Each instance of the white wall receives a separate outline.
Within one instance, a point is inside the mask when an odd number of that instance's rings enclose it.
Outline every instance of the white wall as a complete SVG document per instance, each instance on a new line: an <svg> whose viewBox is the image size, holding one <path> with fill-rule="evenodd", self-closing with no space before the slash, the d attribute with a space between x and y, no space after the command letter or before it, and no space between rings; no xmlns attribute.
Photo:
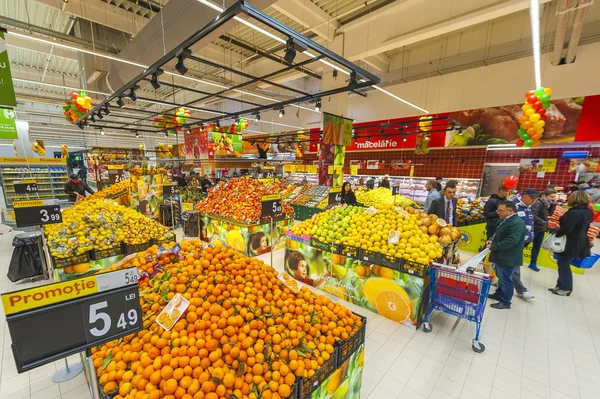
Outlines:
<svg viewBox="0 0 600 399"><path fill-rule="evenodd" d="M385 87L389 91L426 109L432 114L460 110L519 103L523 103L525 92L534 88L533 62L531 57L520 59L431 78L393 86ZM550 64L550 52L542 56L542 84L553 89L552 97L555 99L600 94L600 76L598 76L598 65L600 65L600 42L579 47L576 61L572 64L555 67ZM354 95L350 98L347 116L359 122L414 116L419 115L419 111L377 91L370 91L366 98ZM314 128L320 117L313 113L303 113L302 118L303 125L309 124Z"/></svg>

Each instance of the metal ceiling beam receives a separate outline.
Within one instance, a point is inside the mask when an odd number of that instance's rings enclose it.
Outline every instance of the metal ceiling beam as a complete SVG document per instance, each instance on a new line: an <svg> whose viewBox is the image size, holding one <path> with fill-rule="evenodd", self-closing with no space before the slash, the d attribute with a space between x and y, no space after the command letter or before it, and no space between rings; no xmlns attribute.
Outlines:
<svg viewBox="0 0 600 399"><path fill-rule="evenodd" d="M323 39L329 42L333 41L336 31L341 25L337 20L332 20L332 17L322 9L311 1L295 0L278 0L272 7L296 22L300 24L305 28L310 28L311 31Z"/></svg>
<svg viewBox="0 0 600 399"><path fill-rule="evenodd" d="M72 15L129 34L130 36L134 36L151 20L141 16L110 4L101 0L69 0L66 4L64 11ZM63 7L64 0L34 0L40 3L60 9Z"/></svg>

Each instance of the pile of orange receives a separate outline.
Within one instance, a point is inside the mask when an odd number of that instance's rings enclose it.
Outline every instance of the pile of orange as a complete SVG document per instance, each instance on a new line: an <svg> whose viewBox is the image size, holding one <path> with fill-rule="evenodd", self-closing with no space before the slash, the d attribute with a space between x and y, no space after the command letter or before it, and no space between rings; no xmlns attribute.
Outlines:
<svg viewBox="0 0 600 399"><path fill-rule="evenodd" d="M164 254L155 261L165 268L150 279L141 280L140 299L144 318L143 328L139 333L105 344L93 351L93 360L103 391L107 393L118 390L117 399L277 399L290 397L297 378L310 378L333 354L335 341L350 338L361 327L361 320L349 310L306 288L295 294L282 284L273 268L254 258L249 258L230 248L220 245L203 249L199 241L183 241L181 255ZM170 331L166 331L154 321L157 316L177 292L191 303ZM130 260L131 264L151 257L156 248L151 248L148 253L142 253Z"/></svg>

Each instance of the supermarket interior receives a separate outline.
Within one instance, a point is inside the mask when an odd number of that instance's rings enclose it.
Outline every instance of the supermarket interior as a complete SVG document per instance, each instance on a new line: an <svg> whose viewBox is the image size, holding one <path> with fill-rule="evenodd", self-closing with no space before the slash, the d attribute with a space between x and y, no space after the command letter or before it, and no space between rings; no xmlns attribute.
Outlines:
<svg viewBox="0 0 600 399"><path fill-rule="evenodd" d="M0 282L1 314L0 399L241 399L600 398L600 265L600 111L600 79L594 78L600 59L600 7L592 0L239 0L0 0Z"/></svg>

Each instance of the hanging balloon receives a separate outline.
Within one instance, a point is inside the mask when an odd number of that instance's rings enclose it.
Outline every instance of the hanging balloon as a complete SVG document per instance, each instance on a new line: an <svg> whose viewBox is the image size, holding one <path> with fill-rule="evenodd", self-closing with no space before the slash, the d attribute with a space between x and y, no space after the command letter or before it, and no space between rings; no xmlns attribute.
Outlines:
<svg viewBox="0 0 600 399"><path fill-rule="evenodd" d="M66 144L62 144L61 147L61 152L62 158L68 158L69 154L69 152L68 148Z"/></svg>
<svg viewBox="0 0 600 399"><path fill-rule="evenodd" d="M597 203L593 204L593 210L597 212L600 212L600 203Z"/></svg>
<svg viewBox="0 0 600 399"><path fill-rule="evenodd" d="M503 185L506 189L511 190L515 188L518 185L519 181L518 177L517 177L513 175L506 177L503 181Z"/></svg>
<svg viewBox="0 0 600 399"><path fill-rule="evenodd" d="M431 130L433 121L431 120L434 119L430 116L423 116L419 118L419 127L422 132L427 132Z"/></svg>
<svg viewBox="0 0 600 399"><path fill-rule="evenodd" d="M523 113L518 119L519 125L517 146L534 147L541 145L541 140L542 139L547 118L546 113L547 108L551 105L550 101L552 90L551 88L538 87L537 89L528 91L525 95L526 100L522 107Z"/></svg>
<svg viewBox="0 0 600 399"><path fill-rule="evenodd" d="M46 155L46 152L43 140L37 140L31 143L31 147L35 153L43 157Z"/></svg>

